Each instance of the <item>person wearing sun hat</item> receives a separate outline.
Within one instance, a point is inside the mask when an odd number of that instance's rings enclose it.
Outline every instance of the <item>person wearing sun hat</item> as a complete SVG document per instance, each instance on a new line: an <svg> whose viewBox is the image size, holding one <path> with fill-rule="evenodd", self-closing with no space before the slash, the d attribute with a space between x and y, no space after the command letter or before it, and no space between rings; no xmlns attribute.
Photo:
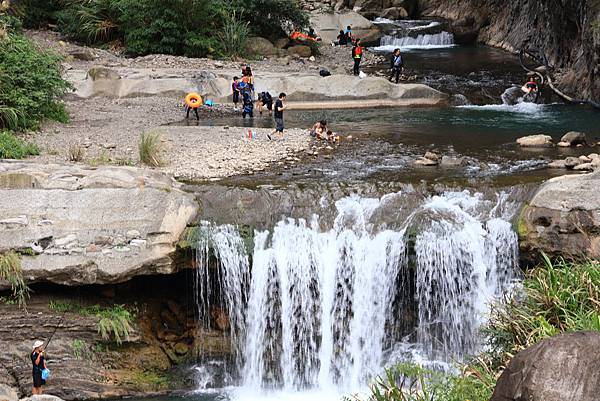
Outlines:
<svg viewBox="0 0 600 401"><path fill-rule="evenodd" d="M33 375L33 384L32 395L42 395L42 385L45 384L45 380L42 379L42 370L46 368L45 360L44 355L44 341L36 340L33 344L33 349L31 354L31 358L33 366L32 377Z"/></svg>

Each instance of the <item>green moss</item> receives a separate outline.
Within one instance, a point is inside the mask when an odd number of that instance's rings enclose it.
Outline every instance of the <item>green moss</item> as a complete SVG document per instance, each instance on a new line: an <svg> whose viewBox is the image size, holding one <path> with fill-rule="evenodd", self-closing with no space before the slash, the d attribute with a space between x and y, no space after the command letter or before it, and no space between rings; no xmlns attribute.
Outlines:
<svg viewBox="0 0 600 401"><path fill-rule="evenodd" d="M134 371L131 380L136 387L158 391L168 389L171 381L171 377L168 373L155 371Z"/></svg>
<svg viewBox="0 0 600 401"><path fill-rule="evenodd" d="M520 239L524 239L527 237L528 233L528 229L527 225L525 221L525 213L529 206L528 204L525 204L522 208L519 214L519 216L516 222L516 231Z"/></svg>

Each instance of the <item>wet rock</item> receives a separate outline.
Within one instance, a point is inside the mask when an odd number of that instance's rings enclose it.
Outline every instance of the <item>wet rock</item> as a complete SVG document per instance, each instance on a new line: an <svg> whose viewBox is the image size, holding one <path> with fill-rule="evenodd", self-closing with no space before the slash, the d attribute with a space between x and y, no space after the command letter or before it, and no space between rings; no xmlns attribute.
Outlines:
<svg viewBox="0 0 600 401"><path fill-rule="evenodd" d="M547 167L549 168L562 169L566 168L566 165L565 160L559 159L557 160L555 160L549 163L548 163Z"/></svg>
<svg viewBox="0 0 600 401"><path fill-rule="evenodd" d="M229 330L230 325L228 316L226 312L222 309L218 308L213 308L210 313L214 325L217 329L221 331L225 331Z"/></svg>
<svg viewBox="0 0 600 401"><path fill-rule="evenodd" d="M173 347L174 352L179 356L181 356L186 355L189 351L189 347L187 344L179 342L180 343L176 343Z"/></svg>
<svg viewBox="0 0 600 401"><path fill-rule="evenodd" d="M408 17L408 13L404 8L400 7L391 7L382 11L381 15L379 15L383 18L385 18L393 20L397 20L399 19Z"/></svg>
<svg viewBox="0 0 600 401"><path fill-rule="evenodd" d="M571 146L570 143L561 141L556 145L559 147L569 147Z"/></svg>
<svg viewBox="0 0 600 401"><path fill-rule="evenodd" d="M464 166L468 165L468 159L464 157L455 157L443 155L441 159L441 164L442 166L451 167L457 167Z"/></svg>
<svg viewBox="0 0 600 401"><path fill-rule="evenodd" d="M579 158L573 157L567 157L565 160L565 167L569 169L571 169L580 164L581 164L581 160Z"/></svg>
<svg viewBox="0 0 600 401"><path fill-rule="evenodd" d="M566 133L561 139L561 142L568 143L570 147L571 146L575 146L581 144L586 144L586 136L584 133L573 131Z"/></svg>
<svg viewBox="0 0 600 401"><path fill-rule="evenodd" d="M580 157L579 155L579 160L583 163L589 163L593 160L587 156L583 155L581 155Z"/></svg>
<svg viewBox="0 0 600 401"><path fill-rule="evenodd" d="M594 332L575 332L546 339L518 353L510 362L498 380L496 387L490 401L512 401L533 400L556 401L574 400L581 401L596 401L600 392L600 372L597 368L597 364L600 359L600 333Z"/></svg>
<svg viewBox="0 0 600 401"><path fill-rule="evenodd" d="M433 152L428 151L428 152L425 153L424 158L437 162L439 162L440 158L439 155Z"/></svg>
<svg viewBox="0 0 600 401"><path fill-rule="evenodd" d="M437 166L439 163L436 161L421 157L414 162L415 165L420 166Z"/></svg>
<svg viewBox="0 0 600 401"><path fill-rule="evenodd" d="M519 146L524 147L553 147L554 145L552 141L552 137L548 135L539 134L537 135L532 135L519 138L516 141Z"/></svg>
<svg viewBox="0 0 600 401"><path fill-rule="evenodd" d="M582 163L574 167L573 169L577 171L591 171L595 168L594 167L591 162L587 163Z"/></svg>

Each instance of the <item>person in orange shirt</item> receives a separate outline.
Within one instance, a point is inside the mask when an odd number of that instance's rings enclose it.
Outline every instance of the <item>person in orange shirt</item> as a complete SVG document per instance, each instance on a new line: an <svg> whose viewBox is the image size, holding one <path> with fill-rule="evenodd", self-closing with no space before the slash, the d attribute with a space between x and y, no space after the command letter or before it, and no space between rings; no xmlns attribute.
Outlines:
<svg viewBox="0 0 600 401"><path fill-rule="evenodd" d="M362 59L363 53L363 49L360 43L360 39L356 39L355 44L352 50L352 56L354 61L354 65L353 70L355 76L358 76L360 73L360 64Z"/></svg>

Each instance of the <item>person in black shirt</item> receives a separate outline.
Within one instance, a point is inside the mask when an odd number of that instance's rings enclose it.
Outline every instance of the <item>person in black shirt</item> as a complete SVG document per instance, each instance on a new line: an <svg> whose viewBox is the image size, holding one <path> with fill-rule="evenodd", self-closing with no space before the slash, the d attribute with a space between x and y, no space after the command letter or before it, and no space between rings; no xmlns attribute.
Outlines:
<svg viewBox="0 0 600 401"><path fill-rule="evenodd" d="M43 342L38 340L33 343L33 350L31 354L31 359L33 366L32 374L33 378L33 384L32 395L42 395L42 385L46 383L42 378L42 370L46 368L45 359L44 357Z"/></svg>
<svg viewBox="0 0 600 401"><path fill-rule="evenodd" d="M269 92L265 91L266 92L261 92L258 96L258 106L259 112L262 116L263 108L264 107L266 107L270 114L272 113L273 105L273 99Z"/></svg>
<svg viewBox="0 0 600 401"><path fill-rule="evenodd" d="M391 62L390 67L391 73L389 79L391 83L395 75L395 79L396 85L399 81L399 77L403 70L403 61L400 49L396 48L391 57Z"/></svg>
<svg viewBox="0 0 600 401"><path fill-rule="evenodd" d="M274 108L274 118L276 123L276 127L272 134L267 136L271 139L271 135L278 133L283 140L284 125L283 116L283 112L286 107L284 103L286 96L286 94L282 92L279 96L275 103Z"/></svg>

